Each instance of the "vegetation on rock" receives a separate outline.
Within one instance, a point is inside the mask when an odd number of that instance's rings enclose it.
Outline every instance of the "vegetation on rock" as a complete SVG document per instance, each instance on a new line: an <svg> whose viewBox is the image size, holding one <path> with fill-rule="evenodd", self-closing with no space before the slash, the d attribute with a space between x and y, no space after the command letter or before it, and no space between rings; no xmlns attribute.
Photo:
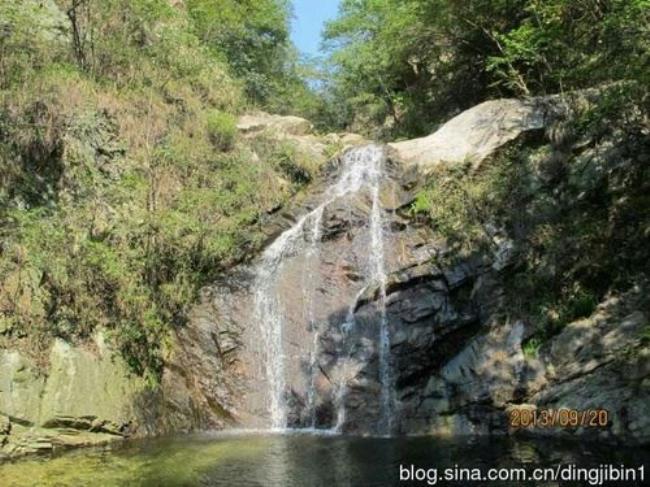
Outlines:
<svg viewBox="0 0 650 487"><path fill-rule="evenodd" d="M628 288L647 271L648 211L650 2L646 0L498 0L343 0L339 16L327 25L324 42L331 47L331 66L316 90L305 80L316 75L300 61L288 38L291 4L285 0L105 0L0 0L0 343L43 353L56 337L81 342L103 327L134 371L157 379L171 330L183 324L200 288L259 247L263 239L259 217L277 208L313 178L317 165L288 139L237 135L236 116L251 108L310 116L319 129L350 128L382 139L424 134L458 111L491 97L563 94L573 104L547 134L533 134L516 142L475 170L465 166L436 172L425 183L413 206L413 214L445 235L458 254L496 250L504 239L513 241L517 256L507 286L512 312L534 317L538 341L557 332L565 322L589 314L608 292ZM576 91L597 91L593 97L573 96Z"/></svg>
<svg viewBox="0 0 650 487"><path fill-rule="evenodd" d="M529 317L537 329L531 348L572 320L591 314L607 293L624 291L647 275L649 222L648 175L650 120L650 3L646 0L591 0L576 2L561 0L452 1L400 0L343 0L338 18L328 24L324 39L332 50L333 75L326 87L328 96L340 105L338 122L383 139L426 134L452 115L488 98L558 95L565 108L545 135L539 132L520 139L474 170L471 164L439 168L425 183L411 208L415 217L425 221L447 237L456 258L479 252L497 252L505 245L514 245L513 271L508 272L506 312L514 318Z"/></svg>
<svg viewBox="0 0 650 487"><path fill-rule="evenodd" d="M384 137L426 134L454 113L472 106L488 98L550 94L586 88L619 80L628 80L638 87L647 87L650 80L648 65L650 53L650 2L646 0L589 0L576 2L564 0L363 0L343 0L338 18L328 24L325 34L326 43L332 48L333 78L329 83L328 96L339 104L337 122L354 126Z"/></svg>
<svg viewBox="0 0 650 487"><path fill-rule="evenodd" d="M647 163L650 158L647 115L640 110L636 98L622 95L620 87L614 87L615 93L602 93L595 104L586 103L581 111L570 113L565 121L558 120L544 133L533 133L506 148L474 170L469 166L438 169L418 195L411 208L415 217L426 221L447 237L455 259L478 252L497 253L506 244L515 250L503 283L506 292L505 313L511 318L529 320L536 330L526 350L533 350L571 321L591 315L597 306L608 294L624 292L647 279L647 262L650 257L647 241L650 230L650 180ZM611 111L603 111L603 101L610 96L616 97L617 103Z"/></svg>
<svg viewBox="0 0 650 487"><path fill-rule="evenodd" d="M299 178L286 174L292 154L285 143L271 141L253 146L236 138L235 116L257 99L283 104L272 86L283 87L288 76L296 87L302 83L286 66L290 48L287 38L289 8L284 1L243 2L191 1L184 3L164 0L108 1L61 0L16 2L0 0L0 341L38 353L47 349L54 336L76 341L88 339L98 327L108 328L111 339L135 372L157 378L171 328L182 325L200 287L260 244L259 215L283 202L309 179L310 168L301 169Z"/></svg>

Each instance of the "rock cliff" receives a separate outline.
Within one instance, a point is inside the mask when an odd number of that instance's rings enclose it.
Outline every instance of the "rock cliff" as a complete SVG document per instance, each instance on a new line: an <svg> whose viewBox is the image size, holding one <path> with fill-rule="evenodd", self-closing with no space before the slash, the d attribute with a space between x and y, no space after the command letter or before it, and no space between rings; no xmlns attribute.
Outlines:
<svg viewBox="0 0 650 487"><path fill-rule="evenodd" d="M641 302L642 286L603 301L591 316L571 323L542 346L536 356L525 354L523 345L533 332L528 323L503 318L509 304L504 297L505 278L511 271L515 252L507 236L496 237L494 249L464 257L455 256L439 233L414 219L408 209L423 173L442 163L479 162L525 131L546 128L559 110L546 99L525 103L510 99L487 102L457 117L427 139L391 144L381 194L385 233L386 303L395 394L394 431L404 434L500 434L510 431L507 412L513 408L566 409L608 409L610 422L607 428L543 428L528 431L548 435L588 435L644 443L649 439L648 413L649 385L647 330L648 314ZM277 277L277 288L288 298L284 306L287 363L295 364L285 371L289 426L335 429L361 434L377 432L381 414L380 351L378 332L380 290L374 282L367 286L363 278L369 250L368 224L371 205L368 195L362 192L342 198L325 207L317 243L317 268L308 252L288 255ZM251 427L267 426L263 394L264 362L261 357L259 327L254 324L255 262L234 269L221 282L206 290L189 329L195 329L192 347L220 357L218 365L206 368L209 358L190 361L200 367L198 386L193 389L205 402L217 397L219 405L205 424L229 423ZM270 242L317 206L341 170L339 160L334 160L306 201L270 217L267 223ZM344 423L337 425L338 391L342 375L347 388ZM351 312L356 325L352 332L341 331ZM314 237L307 229L301 237L307 247ZM194 370L192 366L178 364L177 369Z"/></svg>
<svg viewBox="0 0 650 487"><path fill-rule="evenodd" d="M647 339L649 314L642 298L647 289L643 283L622 294L606 298L590 316L570 323L541 346L535 357L525 353L523 345L533 332L526 322L507 320L506 278L516 261L516 252L508 235L500 235L491 249L458 256L439 231L415 218L409 208L425 176L436 166L469 162L476 166L524 132L547 129L555 109L547 101L494 100L464 112L427 138L390 144L377 188L383 239L383 282L368 278L372 238L370 227L375 206L371 190L331 193L345 168L341 154L327 162L329 142L340 148L363 141L359 136L330 136L324 140L310 135L308 121L261 114L240 119L239 130L246 136L262 131L299 142L307 153L323 162L322 174L309 191L287 207L270 209L263 223L269 249L282 233L294 228L293 245L277 255L283 263L273 278L274 291L282 296L284 378L282 394L288 426L329 429L361 434L379 433L384 390L379 322L387 322L391 393L391 432L401 434L501 434L510 432L507 413L514 408L608 409L610 422L607 428L548 428L529 431L547 435L586 435L643 443L650 442L650 350ZM264 323L258 311L260 255L236 266L203 291L187 325L176 330L168 352L160 386L153 391L127 373L124 364L110 352L99 334L92 350L74 348L59 339L51 349L47 376L39 376L18 351L0 350L0 444L5 455L114 440L131 435L235 427L268 428L268 365Z"/></svg>
<svg viewBox="0 0 650 487"><path fill-rule="evenodd" d="M130 375L126 364L107 347L102 333L98 333L87 347L74 347L62 340L56 340L51 347L48 357L47 374L36 368L28 356L16 350L0 350L0 456L16 456L28 453L47 452L59 448L100 444L122 439L131 435L143 426L138 409L140 397L146 390L145 383Z"/></svg>

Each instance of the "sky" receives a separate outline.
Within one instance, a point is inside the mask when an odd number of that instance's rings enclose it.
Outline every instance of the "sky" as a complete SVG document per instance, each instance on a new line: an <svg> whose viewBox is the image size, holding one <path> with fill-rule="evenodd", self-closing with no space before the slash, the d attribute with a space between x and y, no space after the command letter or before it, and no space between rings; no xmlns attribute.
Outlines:
<svg viewBox="0 0 650 487"><path fill-rule="evenodd" d="M291 36L293 41L301 53L311 56L316 56L322 54L319 50L321 38L321 32L324 26L325 21L336 17L339 0L294 0L294 18L292 22L292 31Z"/></svg>

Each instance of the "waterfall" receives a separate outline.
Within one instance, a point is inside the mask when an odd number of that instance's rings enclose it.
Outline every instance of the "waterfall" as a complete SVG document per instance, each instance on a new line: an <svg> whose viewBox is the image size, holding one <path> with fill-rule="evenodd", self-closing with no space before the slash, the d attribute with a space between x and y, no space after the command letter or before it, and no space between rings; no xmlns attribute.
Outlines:
<svg viewBox="0 0 650 487"><path fill-rule="evenodd" d="M264 253L258 269L255 284L255 318L259 324L266 356L265 364L268 389L268 407L272 429L280 430L285 428L287 423L287 409L284 395L285 385L285 361L283 341L283 318L280 304L275 287L275 275L282 262L282 258L296 249L302 229L306 220L310 215L306 215L295 225L280 236Z"/></svg>
<svg viewBox="0 0 650 487"><path fill-rule="evenodd" d="M318 277L314 272L314 268L317 268L320 260L319 255L319 248L321 237L321 229L324 207L320 206L317 210L313 218L313 222L311 232L311 241L306 258L306 264L309 270L302 275L306 278L303 282L303 287L308 293L308 298L306 302L306 310L305 317L309 324L309 328L313 336L313 340L309 365L309 383L307 404L310 420L310 426L315 429L316 423L316 386L315 382L318 370L318 362L320 331L315 318L314 305L314 300L318 283Z"/></svg>
<svg viewBox="0 0 650 487"><path fill-rule="evenodd" d="M393 383L392 376L392 368L390 364L390 337L386 309L386 278L383 239L383 224L381 214L381 207L379 187L381 180L381 167L377 165L374 169L372 187L372 205L370 221L371 248L370 257L372 273L372 280L378 288L379 296L378 302L379 306L379 373L381 388L380 408L381 412L380 426L384 434L390 434L392 430Z"/></svg>
<svg viewBox="0 0 650 487"><path fill-rule="evenodd" d="M348 390L347 385L347 378L349 370L348 362L344 357L344 362L342 366L336 392L335 405L337 409L337 419L334 427L334 431L340 433L346 420L345 398L346 399ZM341 331L346 339L356 325L356 320L354 314L359 300L368 288L365 285L357 294L348 309L345 320L341 326ZM349 355L349 345L347 351Z"/></svg>
<svg viewBox="0 0 650 487"><path fill-rule="evenodd" d="M380 407L381 411L380 425L383 432L390 433L392 417L392 375L390 363L390 339L386 311L386 275L384 265L383 223L380 196L380 187L383 175L384 150L378 145L369 145L350 150L342 158L342 169L337 181L326 192L326 199L279 236L264 252L256 269L256 277L254 283L255 319L259 326L262 340L267 389L266 404L272 429L282 430L287 427L288 411L286 397L287 380L285 376L286 358L284 347L285 322L282 306L283 298L277 290L277 277L285 258L303 252L305 256L305 278L309 281L303 288L304 317L313 336L309 357L307 393L307 410L310 416L311 427L315 426L315 410L317 394L315 381L318 373L319 331L314 314L314 296L318 280L319 250L323 213L326 207L336 200L348 194L366 190L371 198L372 205L368 223L370 245L364 287L349 305L349 312L340 329L346 338L355 326L354 311L363 291L372 286L379 288L378 311L378 331L379 380L381 385ZM340 430L345 420L345 398L347 393L346 378L344 373L336 393L337 420L336 429Z"/></svg>

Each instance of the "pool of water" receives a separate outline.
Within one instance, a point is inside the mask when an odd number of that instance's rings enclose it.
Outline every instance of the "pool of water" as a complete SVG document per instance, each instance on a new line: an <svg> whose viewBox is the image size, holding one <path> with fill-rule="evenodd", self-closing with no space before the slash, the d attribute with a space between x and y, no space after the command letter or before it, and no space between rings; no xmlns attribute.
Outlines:
<svg viewBox="0 0 650 487"><path fill-rule="evenodd" d="M479 439L461 438L446 440L435 438L366 438L304 434L273 435L249 434L203 434L179 437L132 442L115 447L78 450L51 456L25 459L0 465L0 486L5 487L32 486L157 486L328 486L428 485L426 480L414 483L400 482L400 467L457 468L526 467L554 467L560 463L596 467L602 464L624 465L631 467L650 466L650 450L646 448L624 448L590 442L562 442L555 440L500 438ZM522 485L502 482L488 485ZM559 485L554 482L536 485ZM461 482L454 485L473 485Z"/></svg>

